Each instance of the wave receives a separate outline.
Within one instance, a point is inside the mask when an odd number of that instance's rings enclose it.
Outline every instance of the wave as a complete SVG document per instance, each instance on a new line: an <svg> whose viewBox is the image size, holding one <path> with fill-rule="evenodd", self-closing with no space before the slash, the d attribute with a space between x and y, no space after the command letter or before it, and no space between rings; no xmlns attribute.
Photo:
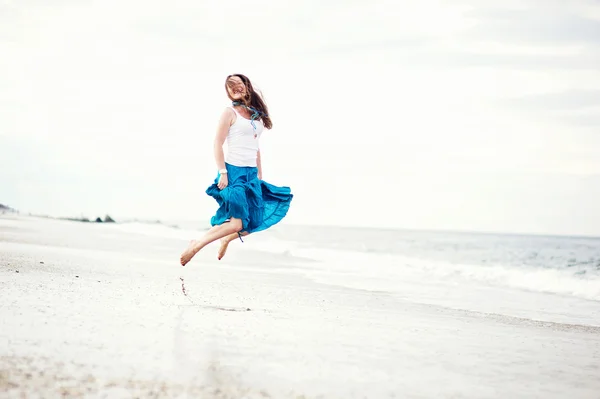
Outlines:
<svg viewBox="0 0 600 399"><path fill-rule="evenodd" d="M523 266L499 265L489 266L462 264L436 264L422 267L436 277L443 279L454 279L464 281L472 281L500 287L514 288L529 291L565 295L600 301L600 273L594 268L585 269L580 267L576 270L570 269L559 269Z"/></svg>
<svg viewBox="0 0 600 399"><path fill-rule="evenodd" d="M380 254L361 252L329 250L299 249L292 252L296 255L310 257L321 262L322 274L316 273L311 276L317 281L327 283L337 282L343 285L366 289L396 291L405 290L408 285L418 286L442 284L451 285L462 284L487 286L570 296L590 300L600 301L600 273L594 265L581 265L577 268L554 269L528 266L498 265L478 265L419 259L393 254Z"/></svg>

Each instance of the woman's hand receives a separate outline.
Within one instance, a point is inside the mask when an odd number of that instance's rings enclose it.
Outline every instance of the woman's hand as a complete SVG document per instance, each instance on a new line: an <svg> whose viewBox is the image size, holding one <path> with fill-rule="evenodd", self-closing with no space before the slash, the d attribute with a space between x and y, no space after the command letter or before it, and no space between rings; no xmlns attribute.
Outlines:
<svg viewBox="0 0 600 399"><path fill-rule="evenodd" d="M219 190L223 190L228 184L228 178L227 174L220 174L218 185Z"/></svg>

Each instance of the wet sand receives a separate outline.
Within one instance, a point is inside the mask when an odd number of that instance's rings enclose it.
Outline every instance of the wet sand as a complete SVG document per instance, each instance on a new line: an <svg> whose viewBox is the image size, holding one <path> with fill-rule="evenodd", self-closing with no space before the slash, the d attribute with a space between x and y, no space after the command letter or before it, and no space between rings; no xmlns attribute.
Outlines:
<svg viewBox="0 0 600 399"><path fill-rule="evenodd" d="M341 287L309 278L320 264L279 251L261 251L258 236L232 243L225 260L216 260L216 244L208 247L183 269L177 261L189 238L188 233L166 237L151 233L129 232L119 225L72 222L0 215L0 389L8 397L108 397L297 398L532 398L598 398L600 387L600 328L592 325L535 320L409 301L392 291ZM184 279L188 297L182 293L180 277Z"/></svg>

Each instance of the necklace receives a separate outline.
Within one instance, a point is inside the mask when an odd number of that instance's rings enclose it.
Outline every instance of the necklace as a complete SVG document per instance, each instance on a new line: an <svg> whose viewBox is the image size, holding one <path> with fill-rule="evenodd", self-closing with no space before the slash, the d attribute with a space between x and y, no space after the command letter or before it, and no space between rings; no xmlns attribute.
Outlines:
<svg viewBox="0 0 600 399"><path fill-rule="evenodd" d="M254 120L258 118L261 114L265 116L267 116L267 115L259 111L254 108L243 103L238 101L233 101L232 104L234 106L241 106L245 108L249 111L252 111L251 119L250 120L253 127L256 132L256 126ZM256 133L254 134L255 138L257 137Z"/></svg>

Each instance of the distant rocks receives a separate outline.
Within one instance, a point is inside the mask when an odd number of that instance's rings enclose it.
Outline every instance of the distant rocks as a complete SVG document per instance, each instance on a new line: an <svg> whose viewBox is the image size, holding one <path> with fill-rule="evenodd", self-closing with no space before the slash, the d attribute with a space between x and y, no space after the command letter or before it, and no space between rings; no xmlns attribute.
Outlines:
<svg viewBox="0 0 600 399"><path fill-rule="evenodd" d="M98 217L92 222L99 223L116 223L114 219L108 215L106 215L103 219L99 217ZM85 217L82 217L78 218L60 218L64 220L83 222L91 222L91 220Z"/></svg>
<svg viewBox="0 0 600 399"><path fill-rule="evenodd" d="M96 218L95 222L100 223L115 223L115 221L108 215L106 215L103 221L100 217L98 217Z"/></svg>
<svg viewBox="0 0 600 399"><path fill-rule="evenodd" d="M2 204L0 204L0 214L9 213L18 213L18 211L6 205Z"/></svg>

